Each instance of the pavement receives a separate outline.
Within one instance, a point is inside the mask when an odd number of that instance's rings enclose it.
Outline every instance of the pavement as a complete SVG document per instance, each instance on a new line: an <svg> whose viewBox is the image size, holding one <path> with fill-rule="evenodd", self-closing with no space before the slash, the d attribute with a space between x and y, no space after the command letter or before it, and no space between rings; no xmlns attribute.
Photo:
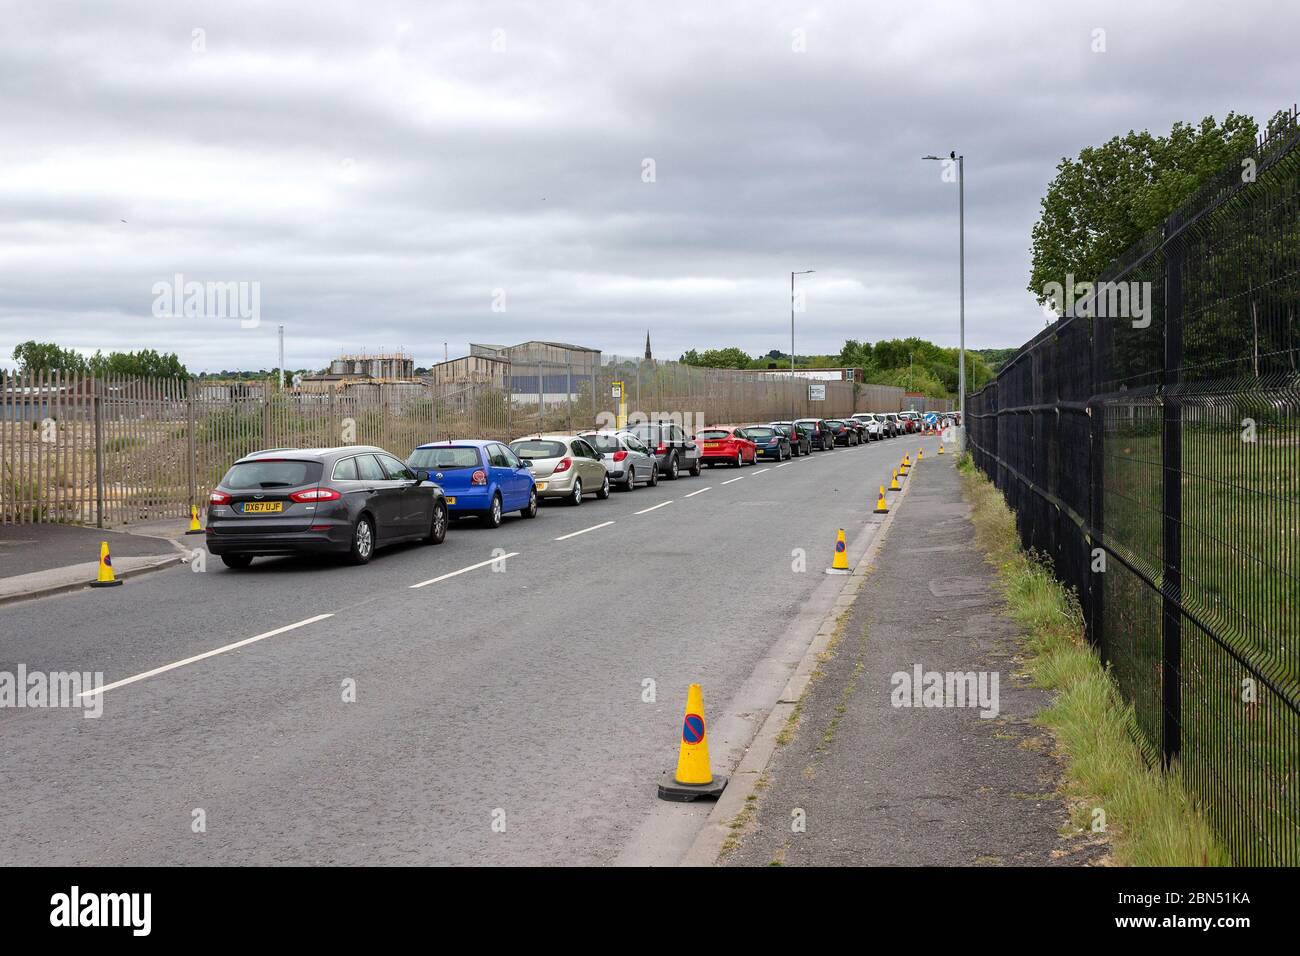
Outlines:
<svg viewBox="0 0 1300 956"><path fill-rule="evenodd" d="M765 766L749 807L729 820L739 841L723 848L721 862L730 866L803 865L934 866L1076 865L1096 861L1105 848L1070 831L1067 809L1057 792L1061 774L1050 734L1032 721L1048 701L1049 693L1033 688L1017 664L1019 629L1006 615L993 570L977 547L953 457L931 458L929 454L910 476L906 500L896 514L832 650L820 658L820 673L804 692L797 729ZM903 689L914 690L918 664L924 689L927 672L973 673L985 676L985 704L994 702L992 676L998 675L996 706L907 706Z"/></svg>
<svg viewBox="0 0 1300 956"><path fill-rule="evenodd" d="M40 597L86 586L97 578L100 542L108 541L116 577L128 577L178 563L180 550L174 542L180 540L185 527L185 522L170 521L134 528L129 532L108 530L65 524L0 525L0 604Z"/></svg>
<svg viewBox="0 0 1300 956"><path fill-rule="evenodd" d="M725 774L741 760L849 578L828 576L837 528L846 529L850 563L860 562L882 524L873 512L876 487L906 450L937 450L937 439L913 436L756 467L718 469L576 506L545 505L536 521L509 516L499 530L455 522L444 544L387 548L361 568L326 559L260 558L248 571L232 571L210 557L155 572L106 591L86 589L0 607L0 671L102 673L101 716L87 720L83 707L0 708L0 861L39 864L99 864L678 863L696 838L712 806L660 802L656 782L676 759L687 686L703 684L714 766Z"/></svg>

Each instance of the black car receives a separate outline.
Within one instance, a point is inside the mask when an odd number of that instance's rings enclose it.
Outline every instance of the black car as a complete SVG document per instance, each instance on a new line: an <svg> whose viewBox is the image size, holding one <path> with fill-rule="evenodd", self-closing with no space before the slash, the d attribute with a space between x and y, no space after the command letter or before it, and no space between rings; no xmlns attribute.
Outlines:
<svg viewBox="0 0 1300 956"><path fill-rule="evenodd" d="M769 424L779 433L791 441L792 457L811 454L812 448L811 429L802 425L796 427L787 422L776 421ZM797 441L793 436L797 435Z"/></svg>
<svg viewBox="0 0 1300 956"><path fill-rule="evenodd" d="M694 476L701 475L701 452L698 446L677 423L665 422L635 424L627 429L649 448L656 458L660 477L674 481L684 469Z"/></svg>
<svg viewBox="0 0 1300 956"><path fill-rule="evenodd" d="M842 420L855 432L857 439L857 444L861 445L869 442L870 438L867 432L867 427L865 423L859 419L854 417L849 417Z"/></svg>
<svg viewBox="0 0 1300 956"><path fill-rule="evenodd" d="M859 444L857 431L842 420L832 419L825 422L831 433L834 443L849 446Z"/></svg>
<svg viewBox="0 0 1300 956"><path fill-rule="evenodd" d="M795 424L801 428L807 428L810 432L811 447L815 450L833 450L835 444L834 437L826 420L806 418L796 420Z"/></svg>
<svg viewBox="0 0 1300 956"><path fill-rule="evenodd" d="M247 568L255 556L312 553L344 553L356 565L368 562L377 547L414 539L438 545L445 539L448 523L448 506L441 486L420 478L400 460L379 447L349 446L324 449L277 449L253 453L235 463L211 493L206 522L206 549L232 568Z"/></svg>

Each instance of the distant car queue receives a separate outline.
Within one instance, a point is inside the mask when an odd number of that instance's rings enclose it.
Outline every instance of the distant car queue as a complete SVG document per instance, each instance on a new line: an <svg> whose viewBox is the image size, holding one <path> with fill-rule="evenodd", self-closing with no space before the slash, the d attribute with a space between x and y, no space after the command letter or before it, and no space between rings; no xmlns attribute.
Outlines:
<svg viewBox="0 0 1300 956"><path fill-rule="evenodd" d="M491 440L450 440L421 444L403 461L383 449L369 446L309 449L280 448L255 452L235 462L210 494L205 534L208 551L232 569L246 569L256 556L318 553L342 555L355 564L367 564L378 547L415 540L437 545L445 539L451 518L474 518L489 529L499 527L507 513L535 519L543 499L579 506L587 496L608 500L614 488L628 492L719 466L741 468L766 460L779 462L841 446L850 447L960 422L958 412L921 414L914 412L858 413L844 419L805 418L759 424L710 426L691 436L676 423L662 422L568 434L536 433L507 442Z"/></svg>

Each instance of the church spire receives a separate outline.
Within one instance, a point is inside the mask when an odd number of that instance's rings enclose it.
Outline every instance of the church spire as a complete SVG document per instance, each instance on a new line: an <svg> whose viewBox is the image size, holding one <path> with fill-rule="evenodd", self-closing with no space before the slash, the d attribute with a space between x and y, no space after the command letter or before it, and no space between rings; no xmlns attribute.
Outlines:
<svg viewBox="0 0 1300 956"><path fill-rule="evenodd" d="M644 357L645 361L652 361L651 347L649 330L647 330L645 349Z"/></svg>

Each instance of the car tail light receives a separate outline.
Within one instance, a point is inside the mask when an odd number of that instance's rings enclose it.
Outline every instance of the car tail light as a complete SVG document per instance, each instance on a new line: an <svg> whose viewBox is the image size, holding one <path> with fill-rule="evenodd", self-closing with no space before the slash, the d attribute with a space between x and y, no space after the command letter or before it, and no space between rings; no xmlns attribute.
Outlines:
<svg viewBox="0 0 1300 956"><path fill-rule="evenodd" d="M485 486L487 483L487 477L486 473L482 468L474 471L471 477L471 483L475 486Z"/></svg>
<svg viewBox="0 0 1300 956"><path fill-rule="evenodd" d="M554 473L560 473L566 471L572 466L572 459L564 456L554 468Z"/></svg>
<svg viewBox="0 0 1300 956"><path fill-rule="evenodd" d="M667 447L664 443L660 443L656 449L656 454L663 454L667 452Z"/></svg>
<svg viewBox="0 0 1300 956"><path fill-rule="evenodd" d="M619 450L613 454L613 460L616 462L621 462L626 459L628 453L624 450Z"/></svg>
<svg viewBox="0 0 1300 956"><path fill-rule="evenodd" d="M298 503L337 500L341 498L340 493L334 489L318 487L293 493L289 495L290 500Z"/></svg>
<svg viewBox="0 0 1300 956"><path fill-rule="evenodd" d="M215 490L210 493L210 503L221 505L229 504L231 500L231 495Z"/></svg>

